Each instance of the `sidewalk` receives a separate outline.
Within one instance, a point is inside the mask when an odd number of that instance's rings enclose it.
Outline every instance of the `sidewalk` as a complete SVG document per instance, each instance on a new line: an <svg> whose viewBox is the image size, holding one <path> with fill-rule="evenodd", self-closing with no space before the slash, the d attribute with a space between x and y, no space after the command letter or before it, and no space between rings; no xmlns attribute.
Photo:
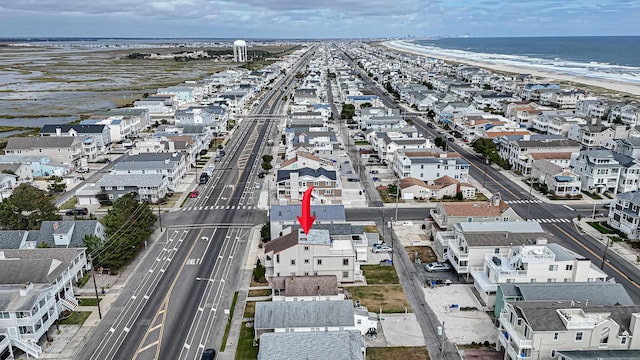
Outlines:
<svg viewBox="0 0 640 360"><path fill-rule="evenodd" d="M48 334L53 340L49 347L46 343L42 344L43 353L40 358L48 359L69 360L75 359L101 321L97 306L78 306L74 311L88 311L92 312L82 325L59 325L56 329L55 325L49 329ZM144 249L133 262L117 275L102 275L96 274L96 283L99 293L101 314L103 319L109 311L116 300L127 283L132 273L136 272L142 261L148 253ZM74 290L76 297L88 297L95 298L95 291L92 278L90 279L82 289ZM154 239L152 243L158 241L165 233L156 229L150 238ZM105 286L110 283L110 289L105 288L105 295L100 295L101 287Z"/></svg>
<svg viewBox="0 0 640 360"><path fill-rule="evenodd" d="M252 229L249 241L245 250L245 261L240 270L242 273L239 282L237 286L238 296L227 340L224 351L218 351L218 360L231 360L235 359L237 345L240 339L240 334L243 324L245 308L254 267L256 263L256 259L259 251L260 235L260 225Z"/></svg>
<svg viewBox="0 0 640 360"><path fill-rule="evenodd" d="M617 255L626 260L630 264L636 267L640 272L640 252L633 249L625 242L616 242L608 240L610 236L616 236L616 234L607 235L603 234L588 224L588 222L606 222L608 218L602 217L596 217L595 219L588 217L579 220L576 218L573 219L574 222L586 235L590 236L600 242L603 246L607 246L607 243L609 243L608 251L616 253Z"/></svg>

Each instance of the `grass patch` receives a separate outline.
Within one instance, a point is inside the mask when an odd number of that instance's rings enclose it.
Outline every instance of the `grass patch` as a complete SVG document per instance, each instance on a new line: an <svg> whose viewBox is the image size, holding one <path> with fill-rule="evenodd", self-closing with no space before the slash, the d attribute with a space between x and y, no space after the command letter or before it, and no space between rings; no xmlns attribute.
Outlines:
<svg viewBox="0 0 640 360"><path fill-rule="evenodd" d="M256 315L255 314L256 301L249 301L245 303L245 308L243 316L246 318L252 318ZM271 299L267 299L269 300L265 300L262 302L269 302L273 300Z"/></svg>
<svg viewBox="0 0 640 360"><path fill-rule="evenodd" d="M379 233L378 229L376 225L367 225L363 227L364 231L364 232L369 233Z"/></svg>
<svg viewBox="0 0 640 360"><path fill-rule="evenodd" d="M227 323L223 337L222 342L220 349L220 352L224 352L229 334L231 324L238 296L238 291L236 291L233 298L229 314Z"/></svg>
<svg viewBox="0 0 640 360"><path fill-rule="evenodd" d="M81 288L84 287L91 277L91 273L90 272L86 272L83 276L77 283L77 287Z"/></svg>
<svg viewBox="0 0 640 360"><path fill-rule="evenodd" d="M369 141L363 140L358 140L360 141L355 141L355 145L371 145L367 142Z"/></svg>
<svg viewBox="0 0 640 360"><path fill-rule="evenodd" d="M405 248L412 262L415 262L416 251L418 253L418 257L421 261L421 263L426 263L437 262L437 258L432 248L428 246L407 246Z"/></svg>
<svg viewBox="0 0 640 360"><path fill-rule="evenodd" d="M425 347L368 347L366 356L367 360L383 360L392 359L415 360L428 360L430 359L427 351Z"/></svg>
<svg viewBox="0 0 640 360"><path fill-rule="evenodd" d="M582 193L583 193L590 197L590 198L598 200L603 198L598 194L596 193L592 193L587 191L582 191Z"/></svg>
<svg viewBox="0 0 640 360"><path fill-rule="evenodd" d="M351 294L352 300L360 300L361 304L362 305L367 307L369 311L378 313L381 307L384 313L403 313L406 307L408 311L412 312L411 307L407 300L401 285L370 285L366 286L347 287L347 289Z"/></svg>
<svg viewBox="0 0 640 360"><path fill-rule="evenodd" d="M249 290L248 293L248 297L269 296L271 295L271 289L259 289L257 290Z"/></svg>
<svg viewBox="0 0 640 360"><path fill-rule="evenodd" d="M60 206L60 209L63 210L69 210L74 208L77 203L77 198L78 197L74 196Z"/></svg>
<svg viewBox="0 0 640 360"><path fill-rule="evenodd" d="M399 279L394 266L365 265L361 265L361 269L367 281L367 284L373 285L386 284L399 284Z"/></svg>
<svg viewBox="0 0 640 360"><path fill-rule="evenodd" d="M59 321L58 324L63 325L82 325L91 314L93 312L89 311L73 311L70 316L64 319Z"/></svg>
<svg viewBox="0 0 640 360"><path fill-rule="evenodd" d="M588 222L588 224L598 231L603 234L610 234L614 233L614 230L603 224L599 222Z"/></svg>
<svg viewBox="0 0 640 360"><path fill-rule="evenodd" d="M95 297L90 297L92 298L78 298L79 304L79 306L97 306L98 304L102 299L100 298L96 299Z"/></svg>
<svg viewBox="0 0 640 360"><path fill-rule="evenodd" d="M258 353L258 347L254 345L254 331L253 327L246 327L247 323L243 323L241 327L239 338L237 345L235 359L240 360L257 359ZM221 352L223 349L221 346Z"/></svg>

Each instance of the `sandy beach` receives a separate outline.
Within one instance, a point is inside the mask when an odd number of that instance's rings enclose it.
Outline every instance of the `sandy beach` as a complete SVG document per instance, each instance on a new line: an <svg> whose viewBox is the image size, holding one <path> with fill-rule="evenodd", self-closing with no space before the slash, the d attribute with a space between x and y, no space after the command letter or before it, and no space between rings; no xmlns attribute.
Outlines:
<svg viewBox="0 0 640 360"><path fill-rule="evenodd" d="M487 69L501 72L530 74L542 81L546 79L575 83L610 90L620 93L625 93L640 96L640 85L610 80L603 80L588 78L548 71L542 71L538 69L528 68L524 66L514 66L482 61L476 61L452 57L444 57L438 54L429 54L426 49L422 51L405 47L398 46L392 42L382 42L381 45L396 51L431 57L451 62L462 63ZM603 91L609 94L610 91Z"/></svg>

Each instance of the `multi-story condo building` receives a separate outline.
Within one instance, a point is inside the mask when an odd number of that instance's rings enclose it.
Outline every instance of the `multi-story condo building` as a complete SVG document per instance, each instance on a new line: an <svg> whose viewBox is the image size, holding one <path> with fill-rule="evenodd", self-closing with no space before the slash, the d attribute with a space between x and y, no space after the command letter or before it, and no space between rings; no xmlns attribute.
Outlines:
<svg viewBox="0 0 640 360"><path fill-rule="evenodd" d="M426 151L419 151L408 149L406 150L397 150L393 161L395 173L401 178L411 177L426 181L431 181L446 175L459 181L464 182L468 182L468 177L470 165L466 160L462 159L458 153L452 152L445 153Z"/></svg>
<svg viewBox="0 0 640 360"><path fill-rule="evenodd" d="M55 322L63 310L72 310L78 305L78 301L74 298L73 284L82 278L87 268L87 260L85 249L67 248L48 249L0 250L0 333L5 333L11 345L20 349L29 355L37 358L42 355L42 348L38 343L46 334L48 330Z"/></svg>
<svg viewBox="0 0 640 360"><path fill-rule="evenodd" d="M572 159L571 165L572 171L580 177L583 189L600 193L608 192L613 193L631 191L638 189L640 173L640 161L608 149L591 150L581 151L576 159Z"/></svg>
<svg viewBox="0 0 640 360"><path fill-rule="evenodd" d="M83 148L82 141L77 137L65 137L44 136L40 137L10 137L4 150L6 155L19 155L23 156L28 155L48 156L52 163L63 164L73 168L80 166L80 161L83 155Z"/></svg>
<svg viewBox="0 0 640 360"><path fill-rule="evenodd" d="M497 221L499 222L461 223L454 224L453 231L441 231L436 234L434 249L439 260L449 261L457 273L470 275L471 269L483 266L486 254L496 255L509 253L514 244L545 244L547 235L542 229L539 223L531 221Z"/></svg>
<svg viewBox="0 0 640 360"><path fill-rule="evenodd" d="M634 126L638 124L638 120L640 117L640 104L636 103L626 104L622 103L612 104L608 119L611 122L620 121L624 124L626 124Z"/></svg>
<svg viewBox="0 0 640 360"><path fill-rule="evenodd" d="M640 306L590 306L572 301L522 301L505 304L500 314L496 349L505 352L505 360L547 360L559 358L559 351L578 350L585 352L599 350L640 350L640 339L637 335L640 331Z"/></svg>
<svg viewBox="0 0 640 360"><path fill-rule="evenodd" d="M640 189L628 192L616 194L616 199L614 204L610 207L607 221L608 225L623 232L631 239L640 239Z"/></svg>
<svg viewBox="0 0 640 360"><path fill-rule="evenodd" d="M524 175L530 175L532 164L534 160L534 156L542 154L569 154L580 152L580 144L576 141L553 137L554 138L545 138L537 140L531 140L530 136L525 135L519 140L508 140L510 139L501 140L500 152L500 156L508 160L511 165L513 170L519 171Z"/></svg>
<svg viewBox="0 0 640 360"><path fill-rule="evenodd" d="M471 269L471 274L474 279L474 286L484 304L490 307L495 306L497 285L501 283L536 282L584 282L605 281L607 276L603 271L599 269L587 259L557 244L525 245L511 247L506 254L487 254L484 258L484 263L482 267L475 267Z"/></svg>
<svg viewBox="0 0 640 360"><path fill-rule="evenodd" d="M283 200L289 203L296 203L301 201L304 193L307 189L313 186L312 196L316 202L328 204L335 203L340 203L342 198L342 184L336 170L327 170L322 167L315 169L305 167L300 169L290 170L277 170L276 192L278 200Z"/></svg>
<svg viewBox="0 0 640 360"><path fill-rule="evenodd" d="M285 276L335 275L339 282L350 283L361 279L361 272L359 264L356 260L356 252L352 239L332 239L328 230L311 229L307 235L299 228L290 233L266 243L263 263L267 270L267 275Z"/></svg>

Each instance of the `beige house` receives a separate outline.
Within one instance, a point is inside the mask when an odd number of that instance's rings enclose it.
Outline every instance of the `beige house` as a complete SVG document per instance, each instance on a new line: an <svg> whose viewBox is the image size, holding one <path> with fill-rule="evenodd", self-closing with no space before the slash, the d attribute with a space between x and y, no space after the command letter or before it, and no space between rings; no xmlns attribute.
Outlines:
<svg viewBox="0 0 640 360"><path fill-rule="evenodd" d="M455 224L465 222L482 222L505 221L517 221L522 220L510 206L506 202L502 201L499 195L494 195L489 201L483 202L442 202L437 204L435 209L430 210L430 214L438 228L434 231L445 230L451 230Z"/></svg>
<svg viewBox="0 0 640 360"><path fill-rule="evenodd" d="M506 304L500 314L496 345L498 351L504 351L504 358L512 360L557 359L559 351L574 350L586 351L593 350L640 350L640 315L640 306L603 306L591 307L571 301L521 301Z"/></svg>
<svg viewBox="0 0 640 360"><path fill-rule="evenodd" d="M299 229L267 243L264 248L264 257L261 262L266 268L268 276L307 276L332 275L336 277L338 282L344 282L351 283L362 278L360 267L356 259L356 250L351 239L331 239L328 230L311 229L307 235Z"/></svg>
<svg viewBox="0 0 640 360"><path fill-rule="evenodd" d="M48 156L52 163L64 164L75 167L80 165L80 160L83 155L83 148L82 141L77 137L54 137L45 136L39 137L32 136L28 137L13 137L9 138L5 149L5 154L10 155L27 155Z"/></svg>

